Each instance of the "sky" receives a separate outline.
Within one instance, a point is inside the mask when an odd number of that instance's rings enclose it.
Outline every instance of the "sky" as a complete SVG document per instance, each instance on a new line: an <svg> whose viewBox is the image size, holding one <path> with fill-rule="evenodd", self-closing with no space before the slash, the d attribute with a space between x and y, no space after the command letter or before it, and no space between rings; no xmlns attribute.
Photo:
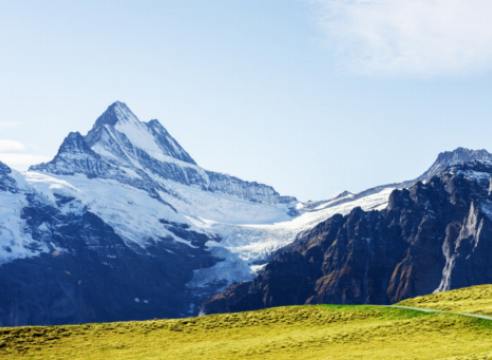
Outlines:
<svg viewBox="0 0 492 360"><path fill-rule="evenodd" d="M489 24L492 2L485 0L188 0L137 1L85 0L0 1L0 160L19 169L52 158L65 136L71 131L87 132L101 113L115 100L124 101L143 121L157 117L202 167L273 185L279 192L306 200L325 199L345 190L360 191L375 185L414 178L430 166L439 152L460 147L492 149L492 28Z"/></svg>

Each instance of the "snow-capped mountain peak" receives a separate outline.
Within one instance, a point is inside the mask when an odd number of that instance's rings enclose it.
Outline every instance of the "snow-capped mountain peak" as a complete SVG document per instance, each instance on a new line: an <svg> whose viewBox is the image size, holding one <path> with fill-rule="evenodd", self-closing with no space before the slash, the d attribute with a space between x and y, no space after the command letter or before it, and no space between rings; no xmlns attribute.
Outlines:
<svg viewBox="0 0 492 360"><path fill-rule="evenodd" d="M65 140L54 159L47 163L34 166L30 169L60 175L84 174L89 177L95 177L114 180L148 191L154 196L159 191L176 194L176 184L196 187L203 191L224 193L244 200L262 203L290 205L296 202L295 198L280 196L272 187L254 182L244 181L233 176L205 170L199 166L158 120L142 121L122 102L117 101L109 106L97 120L86 136L72 132Z"/></svg>
<svg viewBox="0 0 492 360"><path fill-rule="evenodd" d="M105 228L118 238L119 245L127 248L148 260L147 254L158 257L164 263L179 263L189 255L197 262L184 260L187 273L178 285L204 293L230 282L249 278L252 274L249 261L261 260L269 252L291 241L295 234L291 231L272 236L269 230L251 228L250 224L265 225L289 220L297 215L296 207L298 202L295 198L281 195L271 186L204 169L197 164L158 120L142 121L124 103L116 102L108 107L85 136L75 131L66 137L52 161L31 167L24 175L29 190L21 208L45 209L53 214L45 224L37 222L45 218L36 214L27 220L36 223L27 227L37 242L50 244L50 231L64 222L76 220L77 228L85 233L77 235L77 241L66 242L65 238L71 239L72 234L65 235L56 245L66 250L82 241L99 247L108 237ZM19 209L15 212L20 219L17 228L25 228ZM86 229L104 232L100 234L86 233ZM3 181L0 173L0 183L11 183L10 177ZM110 250L111 259L119 258ZM184 271L182 265L175 265L179 271Z"/></svg>
<svg viewBox="0 0 492 360"><path fill-rule="evenodd" d="M198 167L191 157L157 120L152 120L147 123L139 120L124 102L117 101L109 106L98 118L90 131L84 136L77 132L71 133L66 137L57 154L52 161L31 167L31 170L41 171L61 175L84 174L90 177L97 177L115 180L147 190L161 187L159 183L159 178L168 179L189 185L195 183L201 186L210 183L204 170Z"/></svg>
<svg viewBox="0 0 492 360"><path fill-rule="evenodd" d="M125 103L118 101L109 106L105 112L97 119L93 127L86 137L87 143L97 152L104 156L110 153L118 158L122 157L121 151L127 149L131 153L135 153L139 150L144 152L148 155L157 160L166 162L175 160L193 164L195 163L191 157L178 143L157 120L152 120L148 122L141 121L130 109Z"/></svg>
<svg viewBox="0 0 492 360"><path fill-rule="evenodd" d="M475 150L459 147L457 149L440 153L436 160L428 170L424 174L419 177L419 179L426 180L431 178L436 175L438 175L450 167L474 163L481 163L487 165L492 165L492 154L483 149L479 150Z"/></svg>
<svg viewBox="0 0 492 360"><path fill-rule="evenodd" d="M114 126L119 122L132 122L137 123L140 121L137 117L125 103L120 101L116 101L110 105L103 114L101 114L95 123L93 128L97 128L105 125Z"/></svg>
<svg viewBox="0 0 492 360"><path fill-rule="evenodd" d="M458 165L463 163L472 162L492 163L492 154L484 149L476 150L459 147L456 150L443 152L438 155L437 162L442 164L449 165Z"/></svg>

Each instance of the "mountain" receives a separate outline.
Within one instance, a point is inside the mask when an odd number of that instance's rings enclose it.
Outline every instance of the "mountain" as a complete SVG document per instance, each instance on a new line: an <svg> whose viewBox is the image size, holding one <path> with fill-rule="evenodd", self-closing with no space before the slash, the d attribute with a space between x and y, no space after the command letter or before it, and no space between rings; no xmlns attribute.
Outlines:
<svg viewBox="0 0 492 360"><path fill-rule="evenodd" d="M428 182L431 172L411 181L375 187L357 194L345 192L329 200L304 203L293 197L280 195L273 187L202 168L158 120L142 121L122 102L114 102L98 117L88 134L73 132L66 137L51 161L31 167L29 171L20 173L0 162L0 286L3 290L0 300L0 325L49 324L128 320L197 315L204 301L232 284L247 283L268 272L286 249L299 247L300 239L307 238L323 224L347 217L358 207L365 213L386 213L395 189L410 188L422 180ZM452 165L483 166L487 174L487 154L459 148L450 155L440 155L432 173L444 174ZM449 261L451 268L457 259Z"/></svg>
<svg viewBox="0 0 492 360"><path fill-rule="evenodd" d="M0 324L5 325L71 323L76 322L150 318L156 316L174 316L187 313L192 298L185 284L192 279L193 270L212 265L216 261L205 248L206 235L194 231L182 224L162 221L161 230L151 239L142 238L140 243L131 242L131 233L124 237L126 229L115 230L115 226L109 225L97 211L69 194L55 190L71 186L61 180L50 179L49 185L54 188L38 191L32 187L31 181L43 186L47 183L45 179L32 177L25 181L22 175L8 169L8 175L3 176L0 194L1 208L0 285L2 289L0 300ZM122 201L143 195L138 190L118 189L113 185L115 191L110 196L123 196ZM148 198L145 204L159 211L158 201ZM104 196L96 188L94 196ZM83 192L82 187L73 191ZM180 237L174 236L173 232L179 233ZM100 201L109 201L107 196ZM119 205L115 199L115 208ZM166 215L172 215L171 209Z"/></svg>
<svg viewBox="0 0 492 360"><path fill-rule="evenodd" d="M33 166L30 170L45 172L57 175L66 175L83 174L90 178L112 179L149 191L159 190L171 193L166 179L184 185L191 185L206 191L229 194L248 201L272 204L296 202L295 198L280 196L272 187L254 182L249 182L227 175L202 169L156 119L142 123L123 102L115 102L97 119L93 127L86 136L76 133L70 133L64 141L54 159L48 163Z"/></svg>
<svg viewBox="0 0 492 360"><path fill-rule="evenodd" d="M481 150L472 150L460 147L452 151L448 151L440 153L437 159L427 171L418 178L418 180L428 180L434 176L437 176L450 167L467 164L479 163L492 166L492 154L483 149Z"/></svg>
<svg viewBox="0 0 492 360"><path fill-rule="evenodd" d="M205 306L204 311L208 313L230 311L238 311L283 305L323 303L352 304L390 304L410 297L472 285L492 282L492 263L488 260L492 250L492 164L488 161L492 156L486 152L458 149L454 152L441 154L431 168L423 177L427 181L418 181L408 188L392 190L386 206L365 212L358 206L345 215L337 214L320 223L310 230L300 234L296 241L275 253L270 261L254 280L229 287L226 291L213 297Z"/></svg>
<svg viewBox="0 0 492 360"><path fill-rule="evenodd" d="M34 166L26 173L19 173L0 162L0 235L0 286L3 290L0 299L0 325L47 324L173 317L196 314L201 300L233 281L251 279L253 272L250 262L240 257L242 250L229 244L228 236L235 238L243 224L266 223L289 219L296 214L297 199L279 195L272 187L201 168L157 120L141 122L124 103L115 102L101 115L86 136L74 131L66 137L52 161ZM253 258L264 256L254 250L247 253ZM240 243L250 243L244 237Z"/></svg>

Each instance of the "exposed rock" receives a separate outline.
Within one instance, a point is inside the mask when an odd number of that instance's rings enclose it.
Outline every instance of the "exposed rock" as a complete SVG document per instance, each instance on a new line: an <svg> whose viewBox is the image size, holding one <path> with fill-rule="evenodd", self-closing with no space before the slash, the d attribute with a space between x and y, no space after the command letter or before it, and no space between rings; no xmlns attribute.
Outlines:
<svg viewBox="0 0 492 360"><path fill-rule="evenodd" d="M365 212L358 207L346 216L336 215L300 236L294 243L278 251L269 263L253 281L232 286L224 292L213 297L203 308L206 313L247 310L273 306L314 303L363 304L389 304L410 297L467 286L492 282L492 264L489 260L492 249L492 239L491 196L489 190L491 169L485 164L453 167L426 183L419 182L408 189L393 191L386 210Z"/></svg>

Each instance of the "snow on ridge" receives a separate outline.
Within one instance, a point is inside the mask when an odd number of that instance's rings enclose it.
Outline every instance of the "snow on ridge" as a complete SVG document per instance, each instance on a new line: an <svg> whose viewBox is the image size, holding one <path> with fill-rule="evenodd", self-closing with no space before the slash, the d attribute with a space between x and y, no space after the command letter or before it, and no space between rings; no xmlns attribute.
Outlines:
<svg viewBox="0 0 492 360"><path fill-rule="evenodd" d="M199 219L204 219L209 223L223 223L233 225L253 223L261 224L262 223L267 224L292 219L288 214L289 207L285 204L274 204L255 202L226 193L205 191L201 187L183 185L177 182L167 181L164 184L168 192L160 191L159 193L163 200L169 203L181 213Z"/></svg>
<svg viewBox="0 0 492 360"><path fill-rule="evenodd" d="M212 254L224 260L210 268L197 270L194 278L188 286L198 287L217 282L229 283L233 281L243 281L251 278L258 267L272 252L292 242L298 233L309 229L337 213L346 213L358 205L367 210L385 208L392 187L352 201L348 198L341 203L327 201L315 208L308 208L297 217L292 217L289 211L292 204L284 203L261 203L239 198L230 194L206 191L198 186L192 186L157 178L167 190L157 192L162 201L149 195L147 191L111 179L97 178L90 178L82 174L68 175L53 175L31 171L23 174L26 184L53 205L57 204L55 194L74 198L80 205L79 209L70 207L67 211L91 211L114 229L117 234L130 246L137 246L143 249L157 241L173 241L193 247L192 243L178 237L166 228L161 220L188 225L194 231L210 235L211 240L207 244ZM221 241L216 241L218 235Z"/></svg>
<svg viewBox="0 0 492 360"><path fill-rule="evenodd" d="M40 194L51 203L54 204L55 202L54 193L66 195L71 195L81 191L75 187L67 181L60 178L49 175L44 173L32 171L27 171L23 173L25 181L29 184L36 189L37 193Z"/></svg>
<svg viewBox="0 0 492 360"><path fill-rule="evenodd" d="M259 264L272 252L292 242L298 233L309 229L337 213L347 213L357 205L366 210L385 208L392 187L361 198L341 203L323 202L323 206L307 210L296 217L289 215L289 204L270 204L254 202L238 198L229 194L205 191L201 188L161 179L168 191L157 192L163 201L153 198L145 191L112 179L90 178L80 174L51 176L50 174L31 172L24 173L27 183L51 202L55 202L54 193L75 198L81 203L81 207L93 212L111 226L126 242L144 248L153 242L169 239L192 246L184 239L179 238L163 226L161 220L187 224L194 230L205 233L218 235L222 239L218 243L214 240L206 243L211 252L224 260L212 268L197 270L195 279L189 284L198 286L219 281L241 281L250 278ZM175 211L164 203L171 204Z"/></svg>
<svg viewBox="0 0 492 360"><path fill-rule="evenodd" d="M25 176L30 185L48 198L56 193L75 197L88 209L100 217L114 229L127 243L137 245L143 248L160 238L171 238L175 241L187 243L185 240L178 238L164 227L160 220L164 219L172 222L188 224L191 228L203 233L216 234L221 238L220 242L210 241L207 244L212 252L225 260L212 268L197 271L195 284L207 282L230 281L232 276L234 281L241 281L249 278L257 267L259 261L263 261L272 252L292 242L298 233L309 229L337 213L345 214L355 207L360 206L365 210L382 209L386 206L389 195L393 189L389 188L362 198L331 206L328 200L321 209L311 209L296 217L291 217L288 213L289 207L285 204L263 204L240 199L228 194L208 192L198 187L189 186L170 181L165 182L169 192L159 191L164 203L150 197L147 192L109 179L90 179L83 175L59 175L55 177L35 172L27 172ZM166 201L176 209L177 213L165 205ZM229 266L229 275L225 275L224 270Z"/></svg>
<svg viewBox="0 0 492 360"><path fill-rule="evenodd" d="M162 224L161 219L173 222L180 223L186 222L185 218L178 214L167 205L157 199L150 197L148 193L143 190L109 179L91 179L83 175L74 175L53 177L45 174L33 172L25 172L26 179L36 190L48 199L54 200L54 193L74 198L81 203L81 207L85 208L101 218L109 225L113 227L114 231L128 244L144 248L154 242L166 238L192 246L189 242L176 236Z"/></svg>
<svg viewBox="0 0 492 360"><path fill-rule="evenodd" d="M26 258L35 256L50 251L45 244L34 241L27 229L27 225L21 215L23 210L28 204L26 196L31 190L21 174L14 170L10 171L9 176L15 180L16 187L15 192L7 191L0 191L0 265L20 258Z"/></svg>
<svg viewBox="0 0 492 360"><path fill-rule="evenodd" d="M144 151L152 157L160 161L166 162L170 161L184 163L183 161L173 158L170 156L165 154L163 150L155 141L154 137L149 131L145 123L139 121L133 122L125 121L127 122L118 122L115 127L116 130L124 134L133 145Z"/></svg>
<svg viewBox="0 0 492 360"><path fill-rule="evenodd" d="M192 166L196 165L192 158L186 152L156 119L146 122L141 121L129 108L126 104L118 101L108 107L108 109L97 119L95 124L87 136L88 138L92 138L91 134L95 133L101 128L105 127L109 134L113 134L113 141L118 142L120 136L114 136L113 132L115 131L126 137L130 144L143 151L155 159L164 162L173 162L183 166ZM92 148L98 143L89 142ZM127 143L119 146L125 148ZM101 155L107 155L107 152ZM100 149L100 145L96 148Z"/></svg>
<svg viewBox="0 0 492 360"><path fill-rule="evenodd" d="M244 200L271 204L284 203L294 206L297 199L279 195L271 186L242 180L233 176L206 170L199 166L162 125L158 120L142 121L122 102L114 102L105 112L99 116L91 130L84 137L78 133L72 133L67 137L52 161L31 167L31 170L60 175L85 174L92 178L111 179L146 190L154 194L159 190L165 190L169 181L197 187L213 193L225 193Z"/></svg>
<svg viewBox="0 0 492 360"><path fill-rule="evenodd" d="M8 192L0 192L0 217L2 220L0 224L0 265L13 260L21 258L26 258L36 256L49 250L46 245L33 240L31 236L26 230L26 225L21 216L22 209L28 205L23 193L16 194ZM3 204L9 204L5 207Z"/></svg>
<svg viewBox="0 0 492 360"><path fill-rule="evenodd" d="M464 165L468 163L479 163L487 165L492 165L492 154L485 149L479 150L475 150L459 147L457 149L440 153L435 161L427 171L417 179L426 180L440 173L453 166Z"/></svg>
<svg viewBox="0 0 492 360"><path fill-rule="evenodd" d="M326 206L327 201L322 209L307 211L296 217L286 220L275 221L271 223L255 224L230 224L213 221L205 221L201 224L221 236L221 243L211 243L212 252L224 260L211 268L196 270L194 279L190 282L189 287L201 287L219 282L246 281L252 278L256 272L265 263L268 256L276 250L293 242L297 235L312 228L321 222L326 220L336 214L347 214L356 207L360 207L364 210L381 210L387 207L389 197L394 188L388 187L379 191L351 201Z"/></svg>

